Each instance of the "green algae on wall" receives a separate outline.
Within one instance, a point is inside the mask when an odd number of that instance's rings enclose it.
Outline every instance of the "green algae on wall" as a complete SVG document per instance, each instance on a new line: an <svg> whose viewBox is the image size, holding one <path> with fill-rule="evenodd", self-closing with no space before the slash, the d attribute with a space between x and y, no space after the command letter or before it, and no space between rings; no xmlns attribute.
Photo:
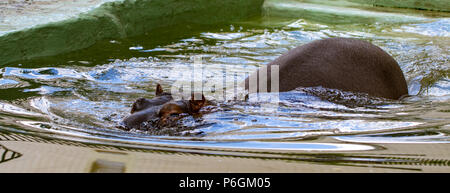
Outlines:
<svg viewBox="0 0 450 193"><path fill-rule="evenodd" d="M443 11L450 12L450 2L447 0L349 0L351 1L361 3L369 4L377 6L405 8L421 9L428 10Z"/></svg>
<svg viewBox="0 0 450 193"><path fill-rule="evenodd" d="M6 34L0 37L0 66L15 61L44 56L50 56L86 48L94 44L99 40L121 38L139 35L156 28L188 23L192 23L211 24L239 20L261 14L261 8L264 0L125 0L106 3L91 11L80 15L78 17L58 22L41 25L32 28Z"/></svg>
<svg viewBox="0 0 450 193"><path fill-rule="evenodd" d="M319 4L315 3L310 3L310 1L280 0L266 0L263 6L263 13L267 15L296 18L302 18L314 21L335 24L360 23L372 23L376 22L387 23L399 23L423 21L425 20L425 18L395 13L371 11L352 7L347 7L348 3L340 7L338 2L331 2L328 6L325 0Z"/></svg>

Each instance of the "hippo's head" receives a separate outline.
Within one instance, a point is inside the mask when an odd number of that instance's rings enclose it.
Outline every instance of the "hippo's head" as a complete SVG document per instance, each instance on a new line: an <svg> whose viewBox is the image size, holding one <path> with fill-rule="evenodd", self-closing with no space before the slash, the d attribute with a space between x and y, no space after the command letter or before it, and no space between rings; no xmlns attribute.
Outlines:
<svg viewBox="0 0 450 193"><path fill-rule="evenodd" d="M151 99L140 98L136 100L131 109L131 114L123 119L119 127L123 129L141 129L142 123L147 123L152 122L156 123L155 127L164 127L168 125L172 125L172 123L181 118L185 116L182 115L191 115L199 112L200 109L207 104L203 93L200 100L194 100L194 95L193 93L190 100L181 100L173 101L172 95L163 91L162 87L158 84L156 88L155 98Z"/></svg>
<svg viewBox="0 0 450 193"><path fill-rule="evenodd" d="M165 92L163 90L160 84L157 84L155 94L155 98L151 99L151 100L143 98L140 98L135 101L132 106L130 113L132 114L146 109L152 107L161 105L170 101L173 99L171 93Z"/></svg>
<svg viewBox="0 0 450 193"><path fill-rule="evenodd" d="M201 96L201 100L194 100L194 94L192 94L190 100L185 100L175 101L169 102L163 105L162 106L158 113L159 121L158 125L163 126L167 125L170 121L178 120L178 119L183 117L182 114L189 114L191 115L199 112L201 108L207 104L205 98L203 94Z"/></svg>

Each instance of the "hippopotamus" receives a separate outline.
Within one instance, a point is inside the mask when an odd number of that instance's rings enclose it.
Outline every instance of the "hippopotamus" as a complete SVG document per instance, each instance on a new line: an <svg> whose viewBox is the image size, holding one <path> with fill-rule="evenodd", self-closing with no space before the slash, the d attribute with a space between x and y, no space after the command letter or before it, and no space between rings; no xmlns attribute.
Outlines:
<svg viewBox="0 0 450 193"><path fill-rule="evenodd" d="M317 40L295 48L271 62L266 66L259 69L244 80L245 88L249 93L256 92L280 92L289 91L301 87L314 87L321 86L325 88L337 89L345 91L366 93L372 96L388 98L389 99L398 99L408 94L407 85L403 74L398 64L394 58L380 48L368 42L360 40L348 38L328 38L330 39ZM129 129L134 128L139 129L142 123L157 120L159 126L163 126L174 120L172 114L179 118L181 114L195 114L205 105L210 104L202 94L201 100L194 100L194 95L193 93L190 100L182 100L174 101L171 94L163 91L162 87L158 84L156 89L155 98L151 99L139 98L132 106L130 115L123 119L121 125ZM272 88L272 77L271 77L273 66L277 66L278 75L276 88ZM267 73L265 79L259 76ZM265 80L265 84L259 84ZM251 79L257 82L250 82ZM266 85L266 88L259 87Z"/></svg>
<svg viewBox="0 0 450 193"><path fill-rule="evenodd" d="M377 46L365 41L349 38L329 38L311 42L292 49L249 76L245 81L245 88L249 93L260 92L280 92L289 91L301 87L314 87L321 86L325 88L336 89L353 92L365 93L377 97L381 97L389 99L398 99L408 94L407 85L403 74L398 64L394 58ZM271 77L271 70L273 65L279 65L273 69L278 69L278 87L272 90ZM267 80L266 88L260 88L261 80L264 84L264 79ZM267 71L267 78L260 78L259 75L264 76L264 71ZM250 84L250 79L259 81Z"/></svg>
<svg viewBox="0 0 450 193"><path fill-rule="evenodd" d="M201 96L201 100L194 100L194 93L192 93L190 100L181 99L181 100L174 101L171 94L163 91L162 87L158 84L156 89L155 98L151 99L140 98L135 101L132 106L130 115L126 117L120 122L119 127L125 129L141 129L141 124L146 122L155 121L156 119L156 127L163 127L169 124L170 121L174 121L182 116L178 116L182 114L187 114L191 115L199 112L201 108L207 104L206 100L203 94ZM175 117L171 116L178 115Z"/></svg>

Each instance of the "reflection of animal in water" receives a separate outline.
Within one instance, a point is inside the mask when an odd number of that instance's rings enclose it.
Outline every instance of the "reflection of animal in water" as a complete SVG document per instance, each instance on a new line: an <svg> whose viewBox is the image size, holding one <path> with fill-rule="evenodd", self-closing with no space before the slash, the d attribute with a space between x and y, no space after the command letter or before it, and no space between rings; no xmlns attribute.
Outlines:
<svg viewBox="0 0 450 193"><path fill-rule="evenodd" d="M372 96L396 99L408 94L406 82L402 72L396 61L388 54L380 48L368 42L355 39L343 38L328 38L330 39L319 40L297 47L268 64L266 68L261 68L256 72L250 75L245 81L245 88L250 92L273 92L277 91L281 92L288 91L301 87L312 87L321 86L325 88L338 89L345 91L366 93ZM158 126L164 126L171 122L180 118L182 113L192 114L196 113L207 103L203 95L201 100L194 100L193 97L189 100L173 101L171 94L164 92L159 84L156 89L156 97L151 100L142 98L138 99L133 105L131 110L131 114L122 121L122 125L126 128L139 128L142 123L156 120ZM278 77L279 81L278 90L272 90L271 70L273 65L278 65L279 72ZM258 76L263 75L265 70L267 70L267 78L262 78ZM260 85L266 85L266 88L261 88ZM265 80L267 84L259 84ZM250 79L257 82L250 82Z"/></svg>
<svg viewBox="0 0 450 193"><path fill-rule="evenodd" d="M156 125L159 127L163 127L169 125L174 121L182 117L181 114L187 114L191 115L199 112L200 109L208 103L202 93L201 100L194 100L194 92L192 95L190 100L181 100L173 101L170 93L165 93L160 85L158 83L156 90L156 97L152 99L147 99L141 98L135 101L135 102L132 106L131 114L123 119L120 125L126 129L140 129L142 124L147 122L156 120Z"/></svg>
<svg viewBox="0 0 450 193"><path fill-rule="evenodd" d="M295 48L268 64L266 68L261 68L256 72L250 75L245 81L246 89L250 91L257 91L264 90L271 91L271 73L272 65L279 65L279 85L278 92L289 91L301 87L312 87L321 86L325 88L336 89L346 91L366 93L372 96L381 97L391 99L398 99L404 95L408 95L407 85L402 72L397 62L387 53L380 48L368 42L355 39L345 38L330 38L328 39L318 40ZM249 85L249 80L259 78L259 73L263 74L262 69L267 69L267 89L262 89L257 86L261 83Z"/></svg>

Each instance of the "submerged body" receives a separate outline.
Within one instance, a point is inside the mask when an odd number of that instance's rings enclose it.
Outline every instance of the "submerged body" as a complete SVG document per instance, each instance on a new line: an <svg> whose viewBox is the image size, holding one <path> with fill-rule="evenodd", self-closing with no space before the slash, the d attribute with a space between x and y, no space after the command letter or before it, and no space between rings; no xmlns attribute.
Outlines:
<svg viewBox="0 0 450 193"><path fill-rule="evenodd" d="M330 38L328 39L318 40L295 48L268 64L266 68L262 68L248 77L245 81L245 88L250 91L263 92L261 91L274 92L271 88L271 65L279 65L279 83L277 91L281 92L288 91L301 87L314 87L319 86L346 91L366 93L373 96L391 99L398 99L404 95L408 95L407 85L403 74L397 62L387 53L380 48L368 42L360 40L347 38ZM260 83L249 85L249 78L259 78L258 72L267 69L267 89L258 88Z"/></svg>
<svg viewBox="0 0 450 193"><path fill-rule="evenodd" d="M136 112L124 118L120 124L121 127L128 130L131 129L139 129L141 128L141 124L147 122L158 119L158 114L162 106L163 105L158 105L160 106L152 106L142 110L138 112Z"/></svg>

